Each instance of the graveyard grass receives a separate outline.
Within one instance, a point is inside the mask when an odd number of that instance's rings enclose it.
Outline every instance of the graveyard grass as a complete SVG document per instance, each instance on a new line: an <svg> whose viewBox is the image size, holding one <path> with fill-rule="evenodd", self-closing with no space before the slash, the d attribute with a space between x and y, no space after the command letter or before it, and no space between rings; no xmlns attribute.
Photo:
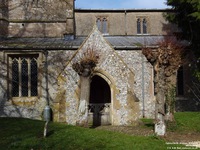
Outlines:
<svg viewBox="0 0 200 150"><path fill-rule="evenodd" d="M107 150L105 149L111 150L115 149L116 150L130 150L135 149L140 150L147 149L156 150L160 150L167 149L166 140L167 139L158 137L153 134L148 136L136 136L123 133L116 132L99 129L91 128L84 128L73 126L68 125L63 123L56 123L50 122L49 127L48 135L45 139L43 136L44 121L33 120L20 118L0 118L0 149L3 150L14 149L25 150L29 149L36 150L42 149L57 150L96 150L94 149ZM169 123L168 126L170 132L180 132L184 133L189 132L193 132L200 133L200 112L186 112L182 113L175 113L176 123ZM139 128L146 128L152 131L153 125L153 121L148 119L142 119L143 123ZM180 147L183 145L179 145Z"/></svg>

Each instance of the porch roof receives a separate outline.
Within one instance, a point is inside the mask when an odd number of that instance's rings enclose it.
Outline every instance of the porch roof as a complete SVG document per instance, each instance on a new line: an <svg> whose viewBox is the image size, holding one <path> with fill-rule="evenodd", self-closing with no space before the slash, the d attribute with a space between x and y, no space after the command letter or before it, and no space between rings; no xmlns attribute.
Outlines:
<svg viewBox="0 0 200 150"><path fill-rule="evenodd" d="M86 38L87 37L77 37L73 40L67 40L63 38L17 38L14 37L10 38L0 39L0 50L74 50L78 49L83 42ZM114 49L119 50L134 50L141 49L141 46L146 45L144 46L152 47L156 47L156 43L161 40L165 38L163 37L165 36L140 35L142 36L104 36L107 41L112 45Z"/></svg>

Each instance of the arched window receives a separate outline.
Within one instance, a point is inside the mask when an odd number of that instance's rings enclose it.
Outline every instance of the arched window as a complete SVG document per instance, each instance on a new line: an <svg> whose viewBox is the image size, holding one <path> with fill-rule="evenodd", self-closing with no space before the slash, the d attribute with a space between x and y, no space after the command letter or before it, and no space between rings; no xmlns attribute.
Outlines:
<svg viewBox="0 0 200 150"><path fill-rule="evenodd" d="M31 66L30 74L31 82L30 81L31 85L31 96L37 96L38 94L37 88L38 86L38 81L37 83L38 79L38 70L37 72L38 68L37 63L37 59L33 57L31 60L30 64Z"/></svg>
<svg viewBox="0 0 200 150"><path fill-rule="evenodd" d="M147 21L144 17L143 22L143 34L147 34Z"/></svg>
<svg viewBox="0 0 200 150"><path fill-rule="evenodd" d="M21 95L24 96L28 96L28 60L26 58L22 58L21 67Z"/></svg>
<svg viewBox="0 0 200 150"><path fill-rule="evenodd" d="M37 96L38 94L38 55L31 55L23 56L17 55L19 56L10 56L9 58L11 61L11 65L10 63L11 68L12 68L10 73L11 81L11 97L26 97Z"/></svg>
<svg viewBox="0 0 200 150"><path fill-rule="evenodd" d="M99 17L96 22L97 26L99 31L101 31L101 19Z"/></svg>
<svg viewBox="0 0 200 150"><path fill-rule="evenodd" d="M12 86L11 84L12 88L12 96L14 97L18 97L19 95L19 67L18 63L19 65L18 60L17 58L13 58L12 63Z"/></svg>
<svg viewBox="0 0 200 150"><path fill-rule="evenodd" d="M98 29L101 33L106 34L108 33L108 21L106 17L98 17L96 21L96 26L97 24Z"/></svg>
<svg viewBox="0 0 200 150"><path fill-rule="evenodd" d="M102 23L102 33L105 33L103 34L107 33L107 19L105 18L103 18Z"/></svg>
<svg viewBox="0 0 200 150"><path fill-rule="evenodd" d="M137 20L137 34L141 34L141 21L139 17Z"/></svg>

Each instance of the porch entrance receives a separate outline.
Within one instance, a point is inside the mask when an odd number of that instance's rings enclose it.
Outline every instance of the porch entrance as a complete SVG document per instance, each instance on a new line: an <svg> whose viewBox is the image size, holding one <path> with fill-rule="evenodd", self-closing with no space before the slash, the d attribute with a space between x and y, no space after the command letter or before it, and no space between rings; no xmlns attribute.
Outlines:
<svg viewBox="0 0 200 150"><path fill-rule="evenodd" d="M94 126L107 125L111 124L110 109L111 111L111 94L110 87L106 81L102 78L99 76L96 75L92 77L90 89L90 93L89 108L89 123L93 125Z"/></svg>

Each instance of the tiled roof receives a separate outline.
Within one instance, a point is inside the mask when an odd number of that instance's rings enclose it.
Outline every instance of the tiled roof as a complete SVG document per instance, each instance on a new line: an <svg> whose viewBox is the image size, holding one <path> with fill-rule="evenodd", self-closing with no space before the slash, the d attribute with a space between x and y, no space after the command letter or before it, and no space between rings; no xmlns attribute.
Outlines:
<svg viewBox="0 0 200 150"><path fill-rule="evenodd" d="M81 37L83 38L77 38L74 40L69 41L62 38L7 38L0 41L0 49L56 49L71 49L69 48L77 49L81 44L84 40L85 38Z"/></svg>
<svg viewBox="0 0 200 150"><path fill-rule="evenodd" d="M0 42L0 50L15 50L22 49L26 50L37 49L59 50L60 49L64 50L71 49L78 49L79 47L83 42L86 38L87 37L78 37L74 40L66 40L62 38L11 38L1 39ZM140 49L142 45L151 46L155 46L156 43L164 38L163 36L144 36L140 35L142 36L105 36L105 39L116 49Z"/></svg>
<svg viewBox="0 0 200 150"><path fill-rule="evenodd" d="M122 47L131 48L141 48L141 46L155 46L157 42L163 39L165 37L161 36L147 36L143 35L145 36L111 36L105 37L111 44L114 48L124 48Z"/></svg>

